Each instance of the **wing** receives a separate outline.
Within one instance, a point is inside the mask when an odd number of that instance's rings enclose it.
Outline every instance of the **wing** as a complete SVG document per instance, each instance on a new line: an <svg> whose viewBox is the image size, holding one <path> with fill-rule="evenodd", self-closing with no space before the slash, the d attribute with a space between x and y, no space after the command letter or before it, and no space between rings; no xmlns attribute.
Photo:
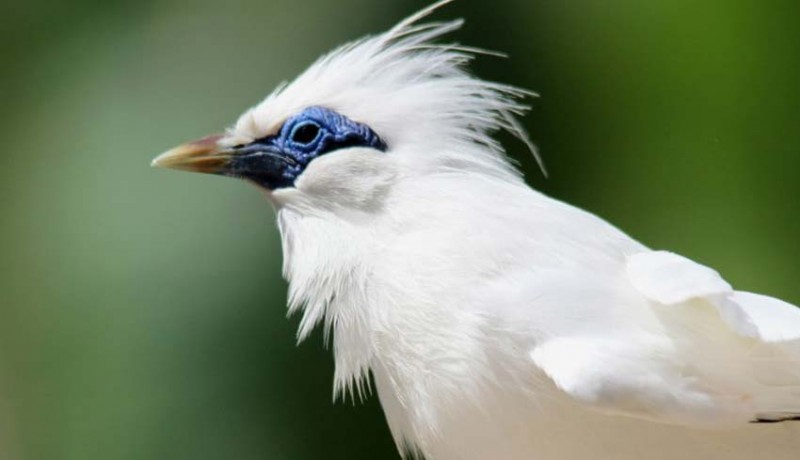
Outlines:
<svg viewBox="0 0 800 460"><path fill-rule="evenodd" d="M732 330L744 336L758 339L765 342L780 342L800 339L800 309L781 300L761 295L736 291L714 270L679 255L665 251L652 251L635 254L628 259L626 267L627 276L632 285L642 294L650 300L664 305L678 305L694 299L705 299L716 307L721 317Z"/></svg>
<svg viewBox="0 0 800 460"><path fill-rule="evenodd" d="M636 327L601 333L569 335L546 340L531 351L532 360L563 391L579 402L601 411L684 425L711 426L763 419L792 418L800 408L800 328L800 310L785 302L765 296L735 291L716 271L675 254L662 251L652 251L634 254L626 262L623 283L633 288L634 298L626 297L632 318L643 310L653 312L652 322L638 317ZM763 379L774 379L771 384L764 384ZM757 348L764 356L754 356Z"/></svg>
<svg viewBox="0 0 800 460"><path fill-rule="evenodd" d="M681 371L683 367L680 362L671 359L669 350L658 343L644 344L640 342L604 340L594 337L555 339L535 348L531 354L534 363L550 377L557 387L578 402L590 408L612 414L630 416L686 426L712 426L745 421L751 417L734 398L720 399L697 388L693 379Z"/></svg>

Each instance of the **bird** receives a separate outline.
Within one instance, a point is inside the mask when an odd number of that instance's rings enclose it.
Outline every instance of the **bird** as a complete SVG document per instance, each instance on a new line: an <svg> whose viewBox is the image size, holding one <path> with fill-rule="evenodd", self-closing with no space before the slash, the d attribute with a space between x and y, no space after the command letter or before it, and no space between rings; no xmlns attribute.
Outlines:
<svg viewBox="0 0 800 460"><path fill-rule="evenodd" d="M362 397L374 388L400 455L435 460L734 459L798 459L800 446L800 309L780 299L734 289L716 270L671 251L649 248L598 216L548 196L528 186L495 134L505 131L519 139L543 165L520 120L526 114L531 91L474 77L468 64L484 50L442 40L462 25L462 20L435 21L428 16L451 1L444 0L411 15L387 31L336 48L242 114L226 132L177 146L154 159L153 166L238 178L257 186L274 206L281 242L290 313L299 313L298 340L303 340L319 325L333 344L335 394Z"/></svg>

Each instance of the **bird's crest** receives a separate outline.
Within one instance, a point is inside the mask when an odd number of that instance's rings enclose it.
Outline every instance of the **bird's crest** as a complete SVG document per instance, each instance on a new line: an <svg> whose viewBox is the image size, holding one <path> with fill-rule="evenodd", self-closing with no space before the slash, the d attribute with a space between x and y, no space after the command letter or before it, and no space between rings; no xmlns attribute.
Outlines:
<svg viewBox="0 0 800 460"><path fill-rule="evenodd" d="M310 106L324 106L340 112L353 119L367 124L390 145L419 146L429 157L421 159L449 167L455 166L495 173L518 175L507 160L503 148L492 136L496 131L505 130L521 140L533 154L544 173L544 166L533 144L517 118L529 110L522 99L535 94L512 86L477 79L466 71L466 64L478 54L497 54L452 43L448 44L434 43L436 39L461 27L464 20L420 23L429 15L453 0L442 0L403 20L387 32L346 44L321 57L295 80L281 85L261 103L244 113L227 134L229 144L244 143L275 133L287 118Z"/></svg>

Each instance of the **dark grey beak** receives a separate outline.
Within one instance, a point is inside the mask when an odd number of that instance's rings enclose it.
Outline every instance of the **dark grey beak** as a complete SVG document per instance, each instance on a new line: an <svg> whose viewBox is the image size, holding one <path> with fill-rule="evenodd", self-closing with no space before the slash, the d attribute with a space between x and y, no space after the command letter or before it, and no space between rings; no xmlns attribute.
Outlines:
<svg viewBox="0 0 800 460"><path fill-rule="evenodd" d="M220 146L221 135L214 135L183 144L164 153L154 159L151 165L157 167L242 178L250 180L268 189L273 189L291 185L293 176L303 167L292 157L284 153L269 141L261 141L234 147Z"/></svg>

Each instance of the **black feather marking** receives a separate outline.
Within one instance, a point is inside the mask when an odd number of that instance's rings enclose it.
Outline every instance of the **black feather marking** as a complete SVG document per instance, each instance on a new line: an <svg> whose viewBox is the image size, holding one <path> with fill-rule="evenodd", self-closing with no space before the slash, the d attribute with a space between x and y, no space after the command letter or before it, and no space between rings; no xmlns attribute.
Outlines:
<svg viewBox="0 0 800 460"><path fill-rule="evenodd" d="M800 421L800 414L786 414L785 416L781 416L774 418L757 418L749 423L777 423L795 421Z"/></svg>

